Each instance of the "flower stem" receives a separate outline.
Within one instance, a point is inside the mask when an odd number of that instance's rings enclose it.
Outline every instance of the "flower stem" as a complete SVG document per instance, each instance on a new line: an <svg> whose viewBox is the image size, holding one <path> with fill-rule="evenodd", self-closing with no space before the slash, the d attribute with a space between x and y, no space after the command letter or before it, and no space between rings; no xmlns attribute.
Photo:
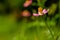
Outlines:
<svg viewBox="0 0 60 40"><path fill-rule="evenodd" d="M46 27L47 27L53 39L54 39L54 36L50 28L46 22Z"/></svg>

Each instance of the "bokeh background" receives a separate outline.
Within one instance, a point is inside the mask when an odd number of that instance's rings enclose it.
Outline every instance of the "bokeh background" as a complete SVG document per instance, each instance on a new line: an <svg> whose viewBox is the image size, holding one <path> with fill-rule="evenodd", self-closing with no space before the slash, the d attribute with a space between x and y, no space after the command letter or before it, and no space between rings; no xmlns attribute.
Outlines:
<svg viewBox="0 0 60 40"><path fill-rule="evenodd" d="M59 12L60 8L60 4L59 6L60 2L59 0L32 0L31 6L30 4L28 7L24 7L23 4L24 4L26 0L0 0L0 40L60 40L60 10ZM46 8L49 9L49 12L46 14L42 16L37 16L39 17L35 16L33 16L31 15L35 12L38 12L38 7ZM24 10L28 10L27 13L30 13L31 16L23 16L21 15ZM28 1L27 5L29 3ZM25 14L26 13L22 14L25 15Z"/></svg>

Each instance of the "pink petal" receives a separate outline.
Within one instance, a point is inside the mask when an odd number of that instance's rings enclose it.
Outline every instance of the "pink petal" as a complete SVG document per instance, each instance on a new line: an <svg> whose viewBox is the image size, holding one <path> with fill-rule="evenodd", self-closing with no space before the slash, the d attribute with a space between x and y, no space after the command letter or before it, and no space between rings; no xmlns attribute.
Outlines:
<svg viewBox="0 0 60 40"><path fill-rule="evenodd" d="M45 9L41 12L45 14L48 13L48 10Z"/></svg>
<svg viewBox="0 0 60 40"><path fill-rule="evenodd" d="M39 16L39 14L34 14L33 12L33 16Z"/></svg>

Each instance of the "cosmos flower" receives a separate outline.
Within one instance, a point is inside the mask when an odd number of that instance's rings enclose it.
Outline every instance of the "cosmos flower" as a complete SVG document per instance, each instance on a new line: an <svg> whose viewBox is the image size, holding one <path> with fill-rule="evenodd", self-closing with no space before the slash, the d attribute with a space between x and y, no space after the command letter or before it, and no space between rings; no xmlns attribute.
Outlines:
<svg viewBox="0 0 60 40"><path fill-rule="evenodd" d="M37 13L33 13L33 16L41 16L47 13L48 13L49 9L44 9L41 7L39 7L38 10L38 15Z"/></svg>
<svg viewBox="0 0 60 40"><path fill-rule="evenodd" d="M38 13L39 15L43 15L47 13L48 13L49 9L44 9L41 7L38 8Z"/></svg>
<svg viewBox="0 0 60 40"><path fill-rule="evenodd" d="M31 15L29 11L28 10L24 10L22 13L22 16L27 17L29 17Z"/></svg>
<svg viewBox="0 0 60 40"><path fill-rule="evenodd" d="M25 7L27 7L32 4L32 0L26 0L24 4L22 5Z"/></svg>

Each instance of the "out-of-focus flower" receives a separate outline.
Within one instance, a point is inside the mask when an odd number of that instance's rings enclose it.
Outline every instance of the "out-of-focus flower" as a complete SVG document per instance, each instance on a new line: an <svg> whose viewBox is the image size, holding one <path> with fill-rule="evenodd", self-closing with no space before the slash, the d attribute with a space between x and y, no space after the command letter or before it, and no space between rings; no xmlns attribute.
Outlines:
<svg viewBox="0 0 60 40"><path fill-rule="evenodd" d="M24 4L22 5L25 7L27 7L32 4L32 0L26 0Z"/></svg>
<svg viewBox="0 0 60 40"><path fill-rule="evenodd" d="M43 9L42 13L44 14L48 13L49 9L47 10L48 9Z"/></svg>
<svg viewBox="0 0 60 40"><path fill-rule="evenodd" d="M22 13L22 16L27 17L29 17L31 15L29 11L28 10L24 10Z"/></svg>
<svg viewBox="0 0 60 40"><path fill-rule="evenodd" d="M33 13L33 16L39 16L39 14Z"/></svg>

